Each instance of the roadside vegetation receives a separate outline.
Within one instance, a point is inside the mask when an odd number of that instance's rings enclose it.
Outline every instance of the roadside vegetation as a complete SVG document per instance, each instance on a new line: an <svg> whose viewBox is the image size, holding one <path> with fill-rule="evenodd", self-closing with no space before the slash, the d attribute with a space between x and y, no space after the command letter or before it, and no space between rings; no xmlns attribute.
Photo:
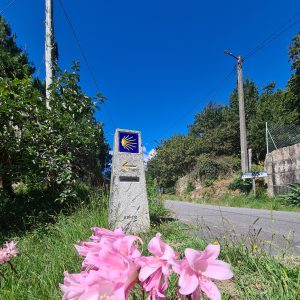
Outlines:
<svg viewBox="0 0 300 300"><path fill-rule="evenodd" d="M18 274L14 274L8 267L1 266L1 271L6 277L0 279L0 299L9 300L22 299L26 300L41 299L45 300L62 299L58 284L63 282L63 274L64 270L75 273L80 271L81 260L75 252L74 244L82 240L87 240L91 233L90 228L94 226L107 227L107 197L99 192L91 197L89 202L81 206L71 216L59 215L56 219L56 223L36 229L22 236L11 236L18 244L20 251L19 255L14 259L14 266ZM170 222L152 223L152 229L140 236L146 244L159 231L162 235L162 239L178 250L181 254L186 247L202 250L209 243L218 243L222 246L220 258L232 265L234 276L232 280L218 284L222 292L223 299L298 299L300 295L300 264L299 257L283 256L277 257L267 254L261 247L247 247L241 242L235 241L234 245L229 241L203 240L194 236L194 232L198 229L175 221ZM169 292L170 299L176 299L176 284L175 277L171 277ZM143 299L137 290L135 299ZM144 254L148 251L144 248Z"/></svg>
<svg viewBox="0 0 300 300"><path fill-rule="evenodd" d="M250 208L272 210L285 211L289 211L300 212L300 208L296 206L287 204L286 202L279 197L268 197L264 191L261 195L260 192L255 198L253 194L247 195L234 195L226 194L218 199L203 198L195 199L190 198L189 195L179 196L172 194L164 194L159 197L162 200L178 200L197 203L200 204L215 205L219 206L238 207Z"/></svg>
<svg viewBox="0 0 300 300"><path fill-rule="evenodd" d="M178 184L183 178L188 177L188 181L185 186L186 195L198 189L212 187L216 181L234 176L241 176L236 172L241 169L239 160L240 154L239 115L237 89L233 89L228 101L228 105L222 105L215 102L210 102L199 112L195 115L193 123L188 126L188 133L184 135L176 135L162 142L156 149L156 156L151 159L148 165L148 174L156 183L160 191L166 194L178 194ZM245 105L248 145L252 150L253 171L263 171L266 152L265 137L265 123L288 124L300 124L300 32L298 32L290 43L288 52L292 73L284 89L277 89L274 81L268 83L260 90L253 80L247 78L244 82ZM279 209L285 207L296 206L293 199L286 198L281 200L269 198L262 192L257 199L260 199L264 208L275 206ZM237 206L245 203L233 193L232 197L221 195L216 202ZM242 183L237 179L231 183L231 190L239 190L244 194L249 194L252 184L246 181L243 190L241 189ZM251 202L250 207L257 206L251 195L246 199ZM196 201L214 201L202 195ZM259 187L263 189L261 182ZM182 190L179 193L182 197ZM292 194L296 194L295 189Z"/></svg>
<svg viewBox="0 0 300 300"><path fill-rule="evenodd" d="M88 195L88 189L105 185L105 169L110 162L109 147L105 139L103 131L103 124L95 119L94 114L104 100L102 95L98 94L94 97L87 96L79 85L80 79L80 72L78 63L74 62L70 71L62 71L55 63L56 75L50 88L51 95L49 99L50 109L46 109L45 88L44 82L35 77L35 68L30 62L28 56L16 42L16 36L2 16L0 16L0 160L0 231L2 235L15 232L25 232L33 229L44 223L54 222L57 214L69 214L73 211L73 207L83 202Z"/></svg>
<svg viewBox="0 0 300 300"><path fill-rule="evenodd" d="M0 200L0 244L8 240L16 241L20 252L14 260L15 274L6 263L0 265L0 300L44 300L62 299L58 284L63 282L63 271L79 272L81 260L75 252L74 244L90 237L90 226L108 227L108 198L105 189L105 170L110 161L109 148L103 133L103 124L94 119L94 112L105 98L100 94L92 99L81 90L78 64L74 63L70 71L61 71L57 66L56 75L51 88L50 110L45 109L45 84L34 76L34 68L27 56L17 44L8 24L0 17L0 73L0 175L1 179ZM187 226L172 219L162 202L155 200L156 186L172 191L178 178L191 171L196 180L203 180L207 176L205 184L210 188L218 177L235 171L237 148L237 99L235 90L229 107L221 107L211 104L203 112L198 114L188 136L179 136L165 142L158 150L158 154L150 164L148 186L151 229L142 236L146 244L156 232L161 232L164 239L182 253L184 248L191 247L201 250L210 242L219 243L221 247L221 258L232 265L235 277L221 286L224 299L299 299L300 273L299 258L287 256L276 257L269 255L259 246L248 248L241 242L203 240L194 236L196 228ZM295 95L297 76L290 79L290 89L285 91L275 90L273 85L268 86L260 96L253 82L246 81L246 105L249 118L258 113L256 103L266 108L263 112L266 116L270 106L272 118L280 117L289 122L299 122L295 104L300 105ZM173 300L176 292L174 278L168 295ZM252 132L257 132L259 137L255 142L261 145L259 130L254 128ZM299 71L299 66L294 58L294 69ZM271 106L274 101L278 104L278 109ZM257 150L257 160L263 154ZM265 119L261 119L257 124L262 124ZM297 55L292 51L291 59Z"/></svg>

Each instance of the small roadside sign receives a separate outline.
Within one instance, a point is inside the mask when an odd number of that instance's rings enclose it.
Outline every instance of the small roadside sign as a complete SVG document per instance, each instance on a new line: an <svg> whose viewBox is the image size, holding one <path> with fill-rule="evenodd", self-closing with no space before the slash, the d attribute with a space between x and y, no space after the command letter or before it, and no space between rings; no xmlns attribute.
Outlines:
<svg viewBox="0 0 300 300"><path fill-rule="evenodd" d="M242 179L253 179L258 178L267 177L268 175L267 171L261 171L257 172L249 172L245 173L242 175Z"/></svg>

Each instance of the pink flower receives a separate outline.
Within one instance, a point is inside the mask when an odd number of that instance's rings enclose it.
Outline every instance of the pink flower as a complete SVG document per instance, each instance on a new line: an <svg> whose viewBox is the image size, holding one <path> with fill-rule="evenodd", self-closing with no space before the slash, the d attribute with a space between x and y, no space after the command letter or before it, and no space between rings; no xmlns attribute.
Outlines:
<svg viewBox="0 0 300 300"><path fill-rule="evenodd" d="M92 235L93 242L83 242L75 246L80 256L86 256L82 264L85 270L79 274L71 275L65 272L65 280L61 288L64 293L64 299L91 299L85 295L89 295L92 300L95 294L97 299L117 299L123 300L127 299L131 289L138 280L138 267L133 260L141 256L140 252L137 248L136 241L141 241L138 237L127 235L120 229L112 231L103 228L93 227L94 234ZM68 296L74 294L73 298ZM104 291L102 287L105 287Z"/></svg>
<svg viewBox="0 0 300 300"><path fill-rule="evenodd" d="M173 260L178 257L178 253L173 250L170 246L162 242L160 238L161 234L157 232L156 237L151 239L148 245L148 249L154 256L145 257L141 257L136 260L136 263L142 267L139 274L139 279L142 283L143 288L149 293L148 299L165 298L164 293L168 286L168 279L171 273L170 267Z"/></svg>
<svg viewBox="0 0 300 300"><path fill-rule="evenodd" d="M94 231L94 233L91 237L92 240L100 242L101 240L103 243L104 244L109 245L113 243L116 239L124 237L125 235L121 228L116 229L113 231L103 228L95 227L90 228Z"/></svg>
<svg viewBox="0 0 300 300"><path fill-rule="evenodd" d="M116 300L118 299L115 293L116 289L115 284L103 278L96 276L92 273L85 273L83 272L79 274L69 274L68 272L64 272L64 284L60 284L60 287L64 294L62 300L96 300L100 299L111 300Z"/></svg>
<svg viewBox="0 0 300 300"><path fill-rule="evenodd" d="M16 257L19 251L17 247L16 248L16 243L12 242L6 242L4 248L0 248L0 265L6 263L4 262L8 262L10 259L10 257Z"/></svg>
<svg viewBox="0 0 300 300"><path fill-rule="evenodd" d="M173 265L173 270L180 275L179 281L178 283L180 288L179 291L182 295L192 295L192 299L199 299L200 293L200 289L212 300L220 300L221 296L217 287L209 278L220 280L226 280L232 278L233 275L230 269L230 265L217 259L220 252L220 246L209 244L204 251L198 251L188 248L185 251L185 258L181 261L175 262Z"/></svg>
<svg viewBox="0 0 300 300"><path fill-rule="evenodd" d="M7 252L6 248L0 248L0 265L4 264L5 262L9 261L9 256Z"/></svg>
<svg viewBox="0 0 300 300"><path fill-rule="evenodd" d="M17 243L15 243L12 241L10 242L6 242L5 245L6 247L5 248L9 256L11 256L16 257L19 252L18 248L16 246Z"/></svg>

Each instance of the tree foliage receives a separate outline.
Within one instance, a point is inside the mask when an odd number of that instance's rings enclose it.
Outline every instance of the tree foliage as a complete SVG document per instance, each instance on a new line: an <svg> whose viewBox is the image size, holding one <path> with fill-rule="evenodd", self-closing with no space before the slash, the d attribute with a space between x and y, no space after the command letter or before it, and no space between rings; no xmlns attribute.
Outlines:
<svg viewBox="0 0 300 300"><path fill-rule="evenodd" d="M228 101L228 105L222 105L211 102L206 105L203 109L195 115L194 122L189 127L189 132L187 136L175 136L163 142L157 149L157 156L150 161L149 166L149 171L151 175L159 181L162 187L167 188L172 188L179 177L189 173L191 169L195 168L195 164L201 165L217 156L240 156L239 110L237 89L235 88L232 92ZM248 144L248 148L252 148L253 154L253 162L258 163L264 159L266 154L265 137L265 123L269 122L283 124L300 124L300 31L293 39L289 49L291 67L294 72L289 81L285 90L275 89L276 85L273 81L266 85L260 93L254 81L247 78L243 83L244 91L245 110Z"/></svg>
<svg viewBox="0 0 300 300"><path fill-rule="evenodd" d="M34 66L28 62L28 57L16 43L16 37L12 34L8 24L0 16L0 176L2 183L2 192L0 188L0 209L2 214L0 218L3 222L8 211L16 203L15 186L21 184L25 185L27 190L34 190L39 191L39 196L46 195L45 199L38 199L42 202L46 201L49 208L54 209L54 202L64 204L78 198L77 185L81 183L92 185L100 185L103 181L103 170L110 162L109 147L104 137L103 124L95 120L94 114L105 98L100 94L93 98L87 96L80 87L79 65L75 62L70 71L61 71L58 67L50 89L51 96L49 100L51 109L46 110L44 84L37 78L33 78ZM36 201L28 198L23 204L29 206L29 201ZM31 207L34 212L37 206Z"/></svg>

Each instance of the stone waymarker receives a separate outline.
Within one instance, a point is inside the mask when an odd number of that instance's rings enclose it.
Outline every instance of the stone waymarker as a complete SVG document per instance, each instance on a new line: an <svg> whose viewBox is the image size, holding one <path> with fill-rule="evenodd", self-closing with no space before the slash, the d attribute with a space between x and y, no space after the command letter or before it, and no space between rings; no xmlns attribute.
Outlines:
<svg viewBox="0 0 300 300"><path fill-rule="evenodd" d="M113 158L111 180L109 211L109 222L111 227L116 228L120 227L127 232L134 233L140 232L150 228L150 222L145 177L143 153L141 143L141 133L137 131L117 129L115 133Z"/></svg>

